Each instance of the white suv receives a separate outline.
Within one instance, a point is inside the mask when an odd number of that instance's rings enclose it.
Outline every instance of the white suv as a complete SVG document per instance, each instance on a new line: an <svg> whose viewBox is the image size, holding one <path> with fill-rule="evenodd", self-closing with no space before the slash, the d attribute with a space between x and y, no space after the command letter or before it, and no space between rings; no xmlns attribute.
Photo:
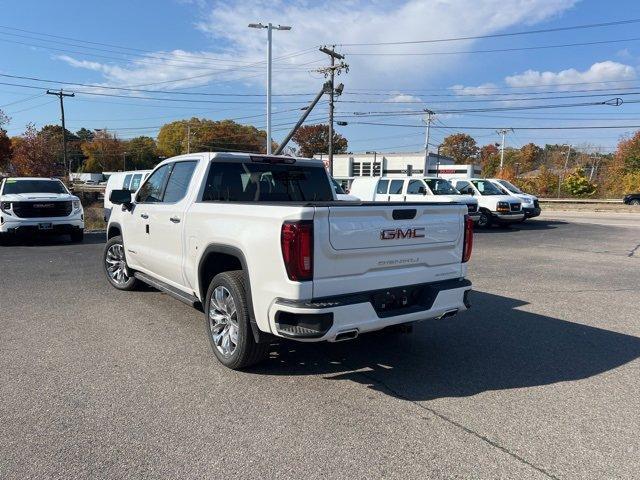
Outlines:
<svg viewBox="0 0 640 480"><path fill-rule="evenodd" d="M70 234L72 241L82 241L84 229L84 212L79 198L72 195L63 183L55 178L45 178L26 177L22 178L5 178L0 185L0 241L9 235L13 235L38 232L47 233L63 233Z"/></svg>

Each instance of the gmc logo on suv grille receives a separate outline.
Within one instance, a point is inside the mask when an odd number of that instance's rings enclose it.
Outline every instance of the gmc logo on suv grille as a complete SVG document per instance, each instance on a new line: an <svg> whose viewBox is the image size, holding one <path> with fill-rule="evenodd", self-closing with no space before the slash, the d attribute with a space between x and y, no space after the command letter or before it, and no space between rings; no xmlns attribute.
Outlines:
<svg viewBox="0 0 640 480"><path fill-rule="evenodd" d="M53 208L55 205L52 203L34 203L33 206L35 208Z"/></svg>
<svg viewBox="0 0 640 480"><path fill-rule="evenodd" d="M425 227L418 227L416 228L411 228L403 229L399 228L395 229L385 229L381 231L380 236L381 240L403 239L418 238L425 238Z"/></svg>

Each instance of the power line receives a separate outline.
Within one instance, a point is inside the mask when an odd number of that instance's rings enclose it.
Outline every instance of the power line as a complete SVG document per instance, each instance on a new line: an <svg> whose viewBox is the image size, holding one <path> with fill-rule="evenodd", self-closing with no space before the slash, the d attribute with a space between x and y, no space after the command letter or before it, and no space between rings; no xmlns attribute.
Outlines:
<svg viewBox="0 0 640 480"><path fill-rule="evenodd" d="M408 41L380 42L352 43L342 43L336 45L345 47L350 46L375 46L394 45L415 44L438 43L482 39L508 37L556 32L583 29L598 28L631 24L640 23L640 19L636 18L624 20L589 24L575 25L571 26L532 30L506 33L501 33L473 36L453 37L437 39L416 40Z"/></svg>
<svg viewBox="0 0 640 480"><path fill-rule="evenodd" d="M57 80L46 79L35 77L23 76L0 73L1 77L34 81L48 83L86 87L122 91L129 91L147 93L157 93L169 95L202 96L218 96L241 97L265 97L265 94L230 93L193 92L172 91L162 90L141 89L101 85L97 84L90 84ZM313 95L313 93L287 93L285 94L273 94L273 96L281 96L285 97L292 96L306 96Z"/></svg>
<svg viewBox="0 0 640 480"><path fill-rule="evenodd" d="M381 53L363 52L347 52L348 55L357 56L432 56L451 55L470 54L489 53L510 52L536 50L561 48L581 46L587 46L620 43L640 41L640 37L634 37L632 38L585 42L580 42L563 44L545 45L522 47L518 47L494 49L487 49L460 51L422 52L399 52L393 53L385 52Z"/></svg>
<svg viewBox="0 0 640 480"><path fill-rule="evenodd" d="M514 127L514 130L575 130L598 129L633 129L640 128L640 125L610 125L586 126L583 125L579 126L560 126L538 127ZM387 126L397 127L418 128L425 128L421 125L415 125L386 123L364 122L349 122L351 126L355 124L364 125ZM463 130L495 130L503 127L458 126L449 126L448 129Z"/></svg>

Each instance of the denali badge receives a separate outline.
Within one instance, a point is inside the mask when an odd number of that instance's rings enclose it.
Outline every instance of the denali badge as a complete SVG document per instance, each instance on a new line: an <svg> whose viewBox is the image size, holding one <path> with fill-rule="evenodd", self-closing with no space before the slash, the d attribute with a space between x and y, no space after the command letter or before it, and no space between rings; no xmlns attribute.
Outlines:
<svg viewBox="0 0 640 480"><path fill-rule="evenodd" d="M395 229L385 229L381 231L380 236L381 240L401 239L414 238L425 238L425 227L418 227L416 228L409 228L403 229L399 228Z"/></svg>

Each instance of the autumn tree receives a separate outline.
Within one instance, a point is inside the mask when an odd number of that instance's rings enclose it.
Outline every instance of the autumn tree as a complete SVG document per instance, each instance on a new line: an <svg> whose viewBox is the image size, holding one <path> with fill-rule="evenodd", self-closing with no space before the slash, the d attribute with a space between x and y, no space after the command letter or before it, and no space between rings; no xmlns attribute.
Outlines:
<svg viewBox="0 0 640 480"><path fill-rule="evenodd" d="M615 154L606 171L606 188L609 194L617 195L625 193L630 193L634 191L637 179L640 174L640 130L633 135L622 139L618 144Z"/></svg>
<svg viewBox="0 0 640 480"><path fill-rule="evenodd" d="M473 163L476 159L479 152L475 139L469 135L464 133L458 133L447 136L442 143L441 152L443 154L452 157L456 164L466 164Z"/></svg>
<svg viewBox="0 0 640 480"><path fill-rule="evenodd" d="M99 173L105 171L115 171L122 170L124 166L124 156L125 150L123 142L116 138L106 130L100 130L95 133L94 138L89 142L84 142L81 146L83 154L87 157L83 165L83 171L93 173Z"/></svg>
<svg viewBox="0 0 640 480"><path fill-rule="evenodd" d="M5 124L9 122L9 117L6 116L2 110L0 110L0 172L5 171L9 165L11 157L12 151L11 145L11 141L7 134L7 131L2 128Z"/></svg>
<svg viewBox="0 0 640 480"><path fill-rule="evenodd" d="M311 158L314 154L327 153L329 146L329 126L325 124L303 125L297 130L293 137L293 141L298 145L297 155ZM334 131L333 134L333 153L343 153L347 151L348 143L347 139L340 134Z"/></svg>
<svg viewBox="0 0 640 480"><path fill-rule="evenodd" d="M50 136L42 134L36 130L33 124L28 124L26 130L22 136L12 138L12 147L13 153L9 169L12 174L18 176L42 176L46 177L63 175L65 170L64 165L60 162L55 153L56 145Z"/></svg>
<svg viewBox="0 0 640 480"><path fill-rule="evenodd" d="M499 167L500 160L499 151L495 144L489 144L480 148L479 152L481 165L482 169L482 175L486 177L493 177L497 174Z"/></svg>
<svg viewBox="0 0 640 480"><path fill-rule="evenodd" d="M517 160L520 165L519 172L526 172L534 169L537 162L542 151L542 149L538 146L533 143L529 143L522 146L519 151L518 160Z"/></svg>
<svg viewBox="0 0 640 480"><path fill-rule="evenodd" d="M63 131L61 126L57 125L45 125L38 133L51 148L50 154L56 158L56 163L64 164L63 145ZM80 139L74 134L66 129L67 151L67 157L70 164L68 167L72 170L81 165L83 160L83 156L80 144Z"/></svg>
<svg viewBox="0 0 640 480"><path fill-rule="evenodd" d="M262 153L266 151L266 132L252 126L242 125L230 120L214 121L195 117L189 120L180 120L163 125L158 135L157 148L159 154L168 157L183 154L189 151L193 152L204 151L238 151Z"/></svg>
<svg viewBox="0 0 640 480"><path fill-rule="evenodd" d="M156 144L153 138L145 136L138 136L126 142L126 147L127 169L151 169L158 163L159 159Z"/></svg>

